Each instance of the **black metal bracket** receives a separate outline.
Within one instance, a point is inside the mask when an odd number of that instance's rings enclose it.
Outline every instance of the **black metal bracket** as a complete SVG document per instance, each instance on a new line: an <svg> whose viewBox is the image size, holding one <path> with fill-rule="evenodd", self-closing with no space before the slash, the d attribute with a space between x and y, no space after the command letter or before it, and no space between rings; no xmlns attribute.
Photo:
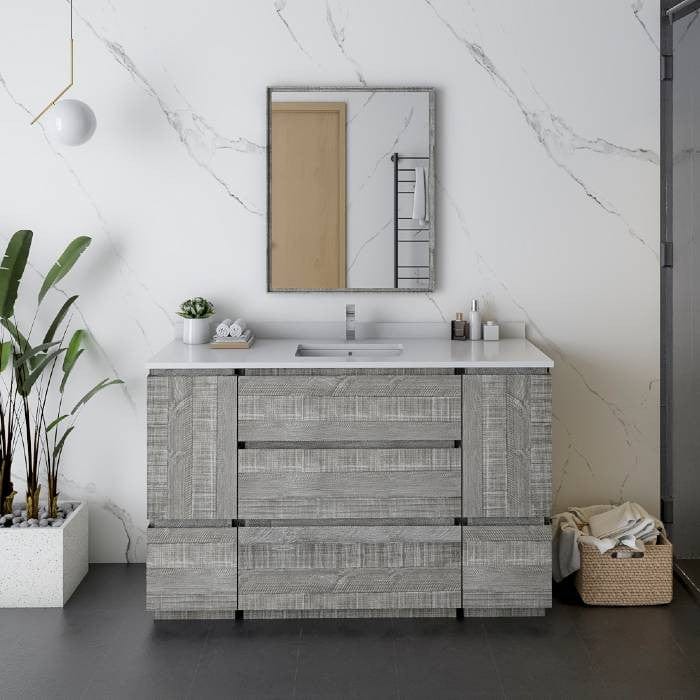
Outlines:
<svg viewBox="0 0 700 700"><path fill-rule="evenodd" d="M669 241L662 241L661 244L661 268L673 268L673 242Z"/></svg>
<svg viewBox="0 0 700 700"><path fill-rule="evenodd" d="M673 81L673 55L669 54L661 53L660 56L661 65L660 66L660 73L662 81Z"/></svg>
<svg viewBox="0 0 700 700"><path fill-rule="evenodd" d="M661 519L664 524L673 524L673 504L674 506L673 498L662 498L660 503Z"/></svg>

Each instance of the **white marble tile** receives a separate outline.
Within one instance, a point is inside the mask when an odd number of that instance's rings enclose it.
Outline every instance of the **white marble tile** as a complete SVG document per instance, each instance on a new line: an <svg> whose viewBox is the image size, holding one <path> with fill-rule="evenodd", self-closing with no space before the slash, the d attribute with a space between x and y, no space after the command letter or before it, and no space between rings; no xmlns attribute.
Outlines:
<svg viewBox="0 0 700 700"><path fill-rule="evenodd" d="M72 96L89 101L99 120L94 138L79 150L53 146L29 119L65 82L67 4L46 0L6 0L0 25L0 148L4 166L0 173L0 234L4 241L15 229L31 227L37 235L31 263L44 272L70 236L89 232L95 239L88 256L63 287L81 293L80 312L96 341L80 379L86 384L116 373L127 385L102 396L89 407L65 455L65 494L91 500L91 557L96 561L142 560L145 519L145 359L173 338L174 311L181 299L198 293L212 298L224 316L245 315L250 321L341 320L345 302L354 301L365 321L447 321L473 297L481 298L488 316L527 322L530 338L554 359L556 506L628 498L658 510L658 344L659 118L657 0L494 2L487 0L274 0L192 3L75 0L76 82ZM265 294L265 87L281 84L430 85L437 87L437 291L429 294ZM58 292L47 299L47 313L62 300Z"/></svg>

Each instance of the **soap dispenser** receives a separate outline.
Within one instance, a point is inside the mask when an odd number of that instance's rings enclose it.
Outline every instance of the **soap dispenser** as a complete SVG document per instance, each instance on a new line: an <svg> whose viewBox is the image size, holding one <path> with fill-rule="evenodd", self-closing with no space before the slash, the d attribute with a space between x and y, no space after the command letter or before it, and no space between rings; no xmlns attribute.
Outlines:
<svg viewBox="0 0 700 700"><path fill-rule="evenodd" d="M458 312L455 319L451 323L451 339L463 341L467 339L467 324L463 317L463 313Z"/></svg>
<svg viewBox="0 0 700 700"><path fill-rule="evenodd" d="M472 340L481 340L482 336L482 326L481 315L478 309L478 299L473 299L471 303L471 310L469 314L469 338Z"/></svg>

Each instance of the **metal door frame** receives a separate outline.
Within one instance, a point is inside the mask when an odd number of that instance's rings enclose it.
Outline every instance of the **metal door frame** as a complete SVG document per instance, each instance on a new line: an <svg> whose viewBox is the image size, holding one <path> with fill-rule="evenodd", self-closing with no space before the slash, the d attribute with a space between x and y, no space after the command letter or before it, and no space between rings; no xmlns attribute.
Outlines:
<svg viewBox="0 0 700 700"><path fill-rule="evenodd" d="M700 8L700 0L661 0L660 5L660 251L660 453L660 507L661 519L671 532L673 521L673 461L672 438L673 412L672 376L673 366L673 203L673 23Z"/></svg>

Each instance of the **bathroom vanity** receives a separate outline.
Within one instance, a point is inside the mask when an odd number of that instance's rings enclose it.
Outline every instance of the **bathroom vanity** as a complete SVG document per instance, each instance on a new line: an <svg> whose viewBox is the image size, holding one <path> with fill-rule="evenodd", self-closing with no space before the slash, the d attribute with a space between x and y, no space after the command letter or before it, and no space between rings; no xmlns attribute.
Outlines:
<svg viewBox="0 0 700 700"><path fill-rule="evenodd" d="M524 339L457 343L439 339L393 341L388 349L378 342L338 345L260 339L252 350L230 351L172 343L148 363L148 487L147 606L157 619L315 617L453 616L540 615L551 605L551 551L549 522L551 493L551 360Z"/></svg>

